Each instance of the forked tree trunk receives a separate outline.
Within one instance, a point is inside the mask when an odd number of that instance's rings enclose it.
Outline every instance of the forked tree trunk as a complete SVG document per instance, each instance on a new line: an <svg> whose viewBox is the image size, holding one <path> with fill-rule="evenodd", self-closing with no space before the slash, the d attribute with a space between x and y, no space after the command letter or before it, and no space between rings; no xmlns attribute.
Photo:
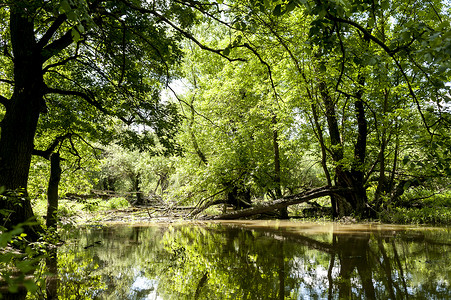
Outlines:
<svg viewBox="0 0 451 300"><path fill-rule="evenodd" d="M329 94L325 81L319 82L319 89L325 108L331 145L331 150L332 158L336 165L335 170L335 183L337 187L342 188L347 191L340 194L333 195L337 211L338 217L353 215L359 216L363 216L365 212L365 208L367 201L366 190L364 186L364 175L361 169L365 160L366 150L367 126L364 111L363 103L361 100L361 94L357 93L357 99L355 103L355 112L358 126L357 139L354 151L354 162L349 169L345 169L342 165L342 161L344 157L343 150L343 146L342 142L335 110L335 104Z"/></svg>

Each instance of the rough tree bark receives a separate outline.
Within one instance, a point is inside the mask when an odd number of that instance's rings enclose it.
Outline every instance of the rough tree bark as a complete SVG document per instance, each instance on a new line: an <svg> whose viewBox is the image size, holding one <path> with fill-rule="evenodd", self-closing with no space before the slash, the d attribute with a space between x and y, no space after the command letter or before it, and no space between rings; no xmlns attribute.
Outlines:
<svg viewBox="0 0 451 300"><path fill-rule="evenodd" d="M10 12L10 28L11 44L14 57L14 90L11 98L6 104L6 112L1 124L0 149L0 186L7 191L23 190L25 197L21 197L19 201L4 200L0 201L0 208L12 211L8 219L0 215L0 221L5 227L10 228L14 225L34 219L31 203L26 194L29 171L34 143L33 143L39 117L41 111L45 110L45 104L43 99L44 89L42 69L42 58L34 36L33 21L29 18L26 8L19 5L13 5ZM27 230L29 234L33 234L38 228Z"/></svg>
<svg viewBox="0 0 451 300"><path fill-rule="evenodd" d="M364 164L366 154L367 124L362 98L363 91L359 90L356 95L354 104L358 130L357 133L357 138L354 150L354 161L350 167L343 166L342 161L344 157L342 141L335 110L335 104L328 91L326 83L321 80L318 85L322 100L325 107L331 145L331 156L336 165L335 170L335 182L337 187L349 190L344 193L335 195L338 216L340 217L349 215L364 216L367 201L366 190L364 186L364 174L362 169ZM364 84L364 77L359 77L359 83Z"/></svg>

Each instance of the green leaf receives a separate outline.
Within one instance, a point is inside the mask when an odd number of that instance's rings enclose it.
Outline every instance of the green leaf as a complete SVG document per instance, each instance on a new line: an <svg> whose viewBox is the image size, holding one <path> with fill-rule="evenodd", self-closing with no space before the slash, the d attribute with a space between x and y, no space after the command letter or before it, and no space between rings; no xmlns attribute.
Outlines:
<svg viewBox="0 0 451 300"><path fill-rule="evenodd" d="M411 183L412 182L408 181L404 184L403 189L406 190L410 187Z"/></svg>
<svg viewBox="0 0 451 300"><path fill-rule="evenodd" d="M409 155L405 155L402 162L403 162L404 166L405 165L410 161L410 159Z"/></svg>
<svg viewBox="0 0 451 300"><path fill-rule="evenodd" d="M281 10L281 4L280 4L276 5L276 6L273 11L273 15L276 16L281 16L283 14Z"/></svg>
<svg viewBox="0 0 451 300"><path fill-rule="evenodd" d="M60 7L60 11L66 13L70 12L72 9L68 1L66 0L62 0L64 1L61 1Z"/></svg>
<svg viewBox="0 0 451 300"><path fill-rule="evenodd" d="M27 280L23 282L24 285L29 292L33 293L37 291L38 290L38 286L31 280Z"/></svg>
<svg viewBox="0 0 451 300"><path fill-rule="evenodd" d="M67 18L71 21L75 21L73 22L77 21L77 17L76 13L72 10L66 13Z"/></svg>
<svg viewBox="0 0 451 300"><path fill-rule="evenodd" d="M80 41L81 39L80 33L74 28L72 28L71 32L73 40L76 42Z"/></svg>
<svg viewBox="0 0 451 300"><path fill-rule="evenodd" d="M77 28L79 32L85 32L85 29L83 25L79 23L78 25L77 23Z"/></svg>
<svg viewBox="0 0 451 300"><path fill-rule="evenodd" d="M296 1L291 1L287 4L286 8L286 12L290 12L294 10L296 7L297 6Z"/></svg>
<svg viewBox="0 0 451 300"><path fill-rule="evenodd" d="M228 46L222 51L223 55L228 56L230 53L230 46Z"/></svg>

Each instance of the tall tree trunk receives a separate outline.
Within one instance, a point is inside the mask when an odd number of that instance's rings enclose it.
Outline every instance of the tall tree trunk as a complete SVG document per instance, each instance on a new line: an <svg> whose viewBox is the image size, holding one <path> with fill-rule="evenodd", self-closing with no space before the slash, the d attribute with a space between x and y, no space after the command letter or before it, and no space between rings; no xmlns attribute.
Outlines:
<svg viewBox="0 0 451 300"><path fill-rule="evenodd" d="M280 152L278 138L278 131L276 127L277 123L277 117L274 115L272 119L272 123L274 127L273 130L273 138L274 160L274 171L275 195L277 199L281 199L283 196L282 197L281 184L281 177L280 156ZM288 212L287 207L286 207L279 209L280 217L283 219L288 219Z"/></svg>
<svg viewBox="0 0 451 300"><path fill-rule="evenodd" d="M352 180L349 179L350 175L348 171L344 169L341 163L343 156L343 149L335 108L335 104L329 94L326 83L321 80L318 86L325 109L329 132L329 136L331 145L331 156L336 165L335 170L335 176L336 186L343 187L352 187ZM348 200L348 195L335 195L336 207L338 217L349 215L354 212L351 204Z"/></svg>
<svg viewBox="0 0 451 300"><path fill-rule="evenodd" d="M357 97L355 104L355 110L358 128L357 139L354 151L354 162L350 168L343 167L342 162L344 156L342 143L335 108L335 104L328 91L326 83L320 80L319 89L325 107L331 145L331 156L336 165L335 170L335 176L336 186L342 188L350 188L351 191L334 196L336 201L337 213L339 217L346 216L353 214L359 216L363 215L367 201L366 191L364 185L364 178L362 168L366 153L367 125L364 112L363 101L361 101L361 95Z"/></svg>
<svg viewBox="0 0 451 300"><path fill-rule="evenodd" d="M316 129L318 141L319 141L321 149L321 164L326 177L327 185L332 187L332 182L331 178L330 173L327 166L327 151L323 136L323 131L320 124L316 106L313 102L311 105L314 122L314 125ZM334 219L338 217L338 211L337 202L334 195L330 195L332 210L332 215Z"/></svg>
<svg viewBox="0 0 451 300"><path fill-rule="evenodd" d="M48 229L52 228L56 229L57 223L58 196L58 189L61 177L60 157L58 153L53 153L50 157L51 166L50 171L50 177L48 187L48 199L47 218L46 223Z"/></svg>
<svg viewBox="0 0 451 300"><path fill-rule="evenodd" d="M378 155L379 167L379 177L377 186L374 197L374 209L378 212L382 204L383 196L389 192L387 178L385 174L386 170L386 163L385 159L386 151L386 147L388 143L387 133L387 129L384 123L382 127L381 138L380 151ZM384 93L384 97L383 114L387 113L388 109L388 103L389 91L386 89Z"/></svg>
<svg viewBox="0 0 451 300"><path fill-rule="evenodd" d="M9 191L16 191L20 189L24 192L24 197L13 197L18 201L12 201L11 197L0 201L0 209L7 209L13 211L8 218L0 217L3 224L8 228L34 218L30 201L26 194L29 171L34 144L33 143L40 112L45 106L43 98L44 88L42 70L42 61L40 53L35 41L33 24L27 10L20 5L13 5L10 12L10 29L11 41L14 58L14 79L15 83L13 94L6 107L6 112L1 125L0 148L0 186Z"/></svg>
<svg viewBox="0 0 451 300"><path fill-rule="evenodd" d="M360 216L365 215L366 205L368 201L367 199L364 176L364 167L366 155L367 138L368 132L363 99L363 90L362 88L365 83L365 79L363 75L359 75L358 81L361 87L356 94L356 99L354 104L358 130L357 134L357 138L354 150L354 160L351 167L351 173L353 182L352 186L354 190L353 197L351 199L351 205L355 208L356 214Z"/></svg>

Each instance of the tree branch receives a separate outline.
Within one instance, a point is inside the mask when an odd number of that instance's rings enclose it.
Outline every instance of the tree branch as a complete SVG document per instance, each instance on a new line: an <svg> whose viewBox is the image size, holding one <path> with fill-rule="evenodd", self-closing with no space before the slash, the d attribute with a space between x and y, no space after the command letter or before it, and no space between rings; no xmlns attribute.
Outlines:
<svg viewBox="0 0 451 300"><path fill-rule="evenodd" d="M236 61L246 61L245 59L239 58L231 58L223 54L224 49L214 49L207 46L203 44L199 41L190 33L186 31L179 27L162 15L153 9L149 9L137 6L125 0L120 1L132 9L136 10L142 13L146 13L151 14L158 18L171 27L180 33L185 37L192 41L203 50L206 50L217 54L231 62Z"/></svg>
<svg viewBox="0 0 451 300"><path fill-rule="evenodd" d="M380 40L374 36L367 30L364 27L357 23L353 21L333 16L333 15L329 13L325 16L330 20L336 22L344 23L352 26L356 28L361 32L363 33L364 37L369 39L371 40L381 47L386 52L391 56L392 56L403 47L399 47L394 50L392 50Z"/></svg>
<svg viewBox="0 0 451 300"><path fill-rule="evenodd" d="M416 96L409 79L406 73L401 65L398 60L394 57L392 57L396 64L402 75L406 81L408 87L409 93L414 101L417 107L419 113L421 117L423 123L426 128L427 131L431 136L435 135L431 132L430 126L429 126L425 117L422 111L421 106Z"/></svg>
<svg viewBox="0 0 451 300"><path fill-rule="evenodd" d="M79 97L83 99L90 104L99 110L107 115L116 117L118 118L125 123L129 125L130 124L129 120L125 119L124 117L118 116L104 108L99 102L94 99L94 97L82 92L69 90L62 90L62 89L46 87L46 91L44 91L48 94L56 94L68 96L74 96Z"/></svg>
<svg viewBox="0 0 451 300"><path fill-rule="evenodd" d="M4 79L0 78L0 82L9 83L7 84L14 85L15 82L12 80Z"/></svg>
<svg viewBox="0 0 451 300"><path fill-rule="evenodd" d="M72 32L73 31L69 30L63 36L46 46L42 49L42 54L43 62L47 61L49 59L59 53L73 43Z"/></svg>
<svg viewBox="0 0 451 300"><path fill-rule="evenodd" d="M268 70L268 74L270 79L271 85L274 92L275 97L281 99L281 98L278 94L273 80L271 68L269 64L265 61L262 58L257 51L253 48L247 43L244 43L242 47L244 47L248 49L259 59L262 64L266 66Z"/></svg>
<svg viewBox="0 0 451 300"><path fill-rule="evenodd" d="M81 44L77 43L77 48L76 46L75 54L72 56L68 57L65 59L56 63L48 65L43 69L43 73L45 73L50 69L55 67L64 65L70 61L72 60L76 60L79 56L78 54L79 46Z"/></svg>
<svg viewBox="0 0 451 300"><path fill-rule="evenodd" d="M65 21L67 19L66 15L62 14L57 17L50 27L42 37L37 44L38 47L40 48L44 48L58 29Z"/></svg>
<svg viewBox="0 0 451 300"><path fill-rule="evenodd" d="M173 93L174 96L179 102L184 104L188 106L193 112L206 120L210 123L215 127L218 128L219 126L206 116L200 113L195 109L193 105L180 98L173 89L169 86L168 85L169 90Z"/></svg>
<svg viewBox="0 0 451 300"><path fill-rule="evenodd" d="M50 159L50 156L55 149L58 145L59 144L64 142L64 140L71 137L72 133L67 133L64 135L56 137L52 144L45 150L43 150L33 149L33 150L32 154L35 155L40 156L48 160Z"/></svg>

